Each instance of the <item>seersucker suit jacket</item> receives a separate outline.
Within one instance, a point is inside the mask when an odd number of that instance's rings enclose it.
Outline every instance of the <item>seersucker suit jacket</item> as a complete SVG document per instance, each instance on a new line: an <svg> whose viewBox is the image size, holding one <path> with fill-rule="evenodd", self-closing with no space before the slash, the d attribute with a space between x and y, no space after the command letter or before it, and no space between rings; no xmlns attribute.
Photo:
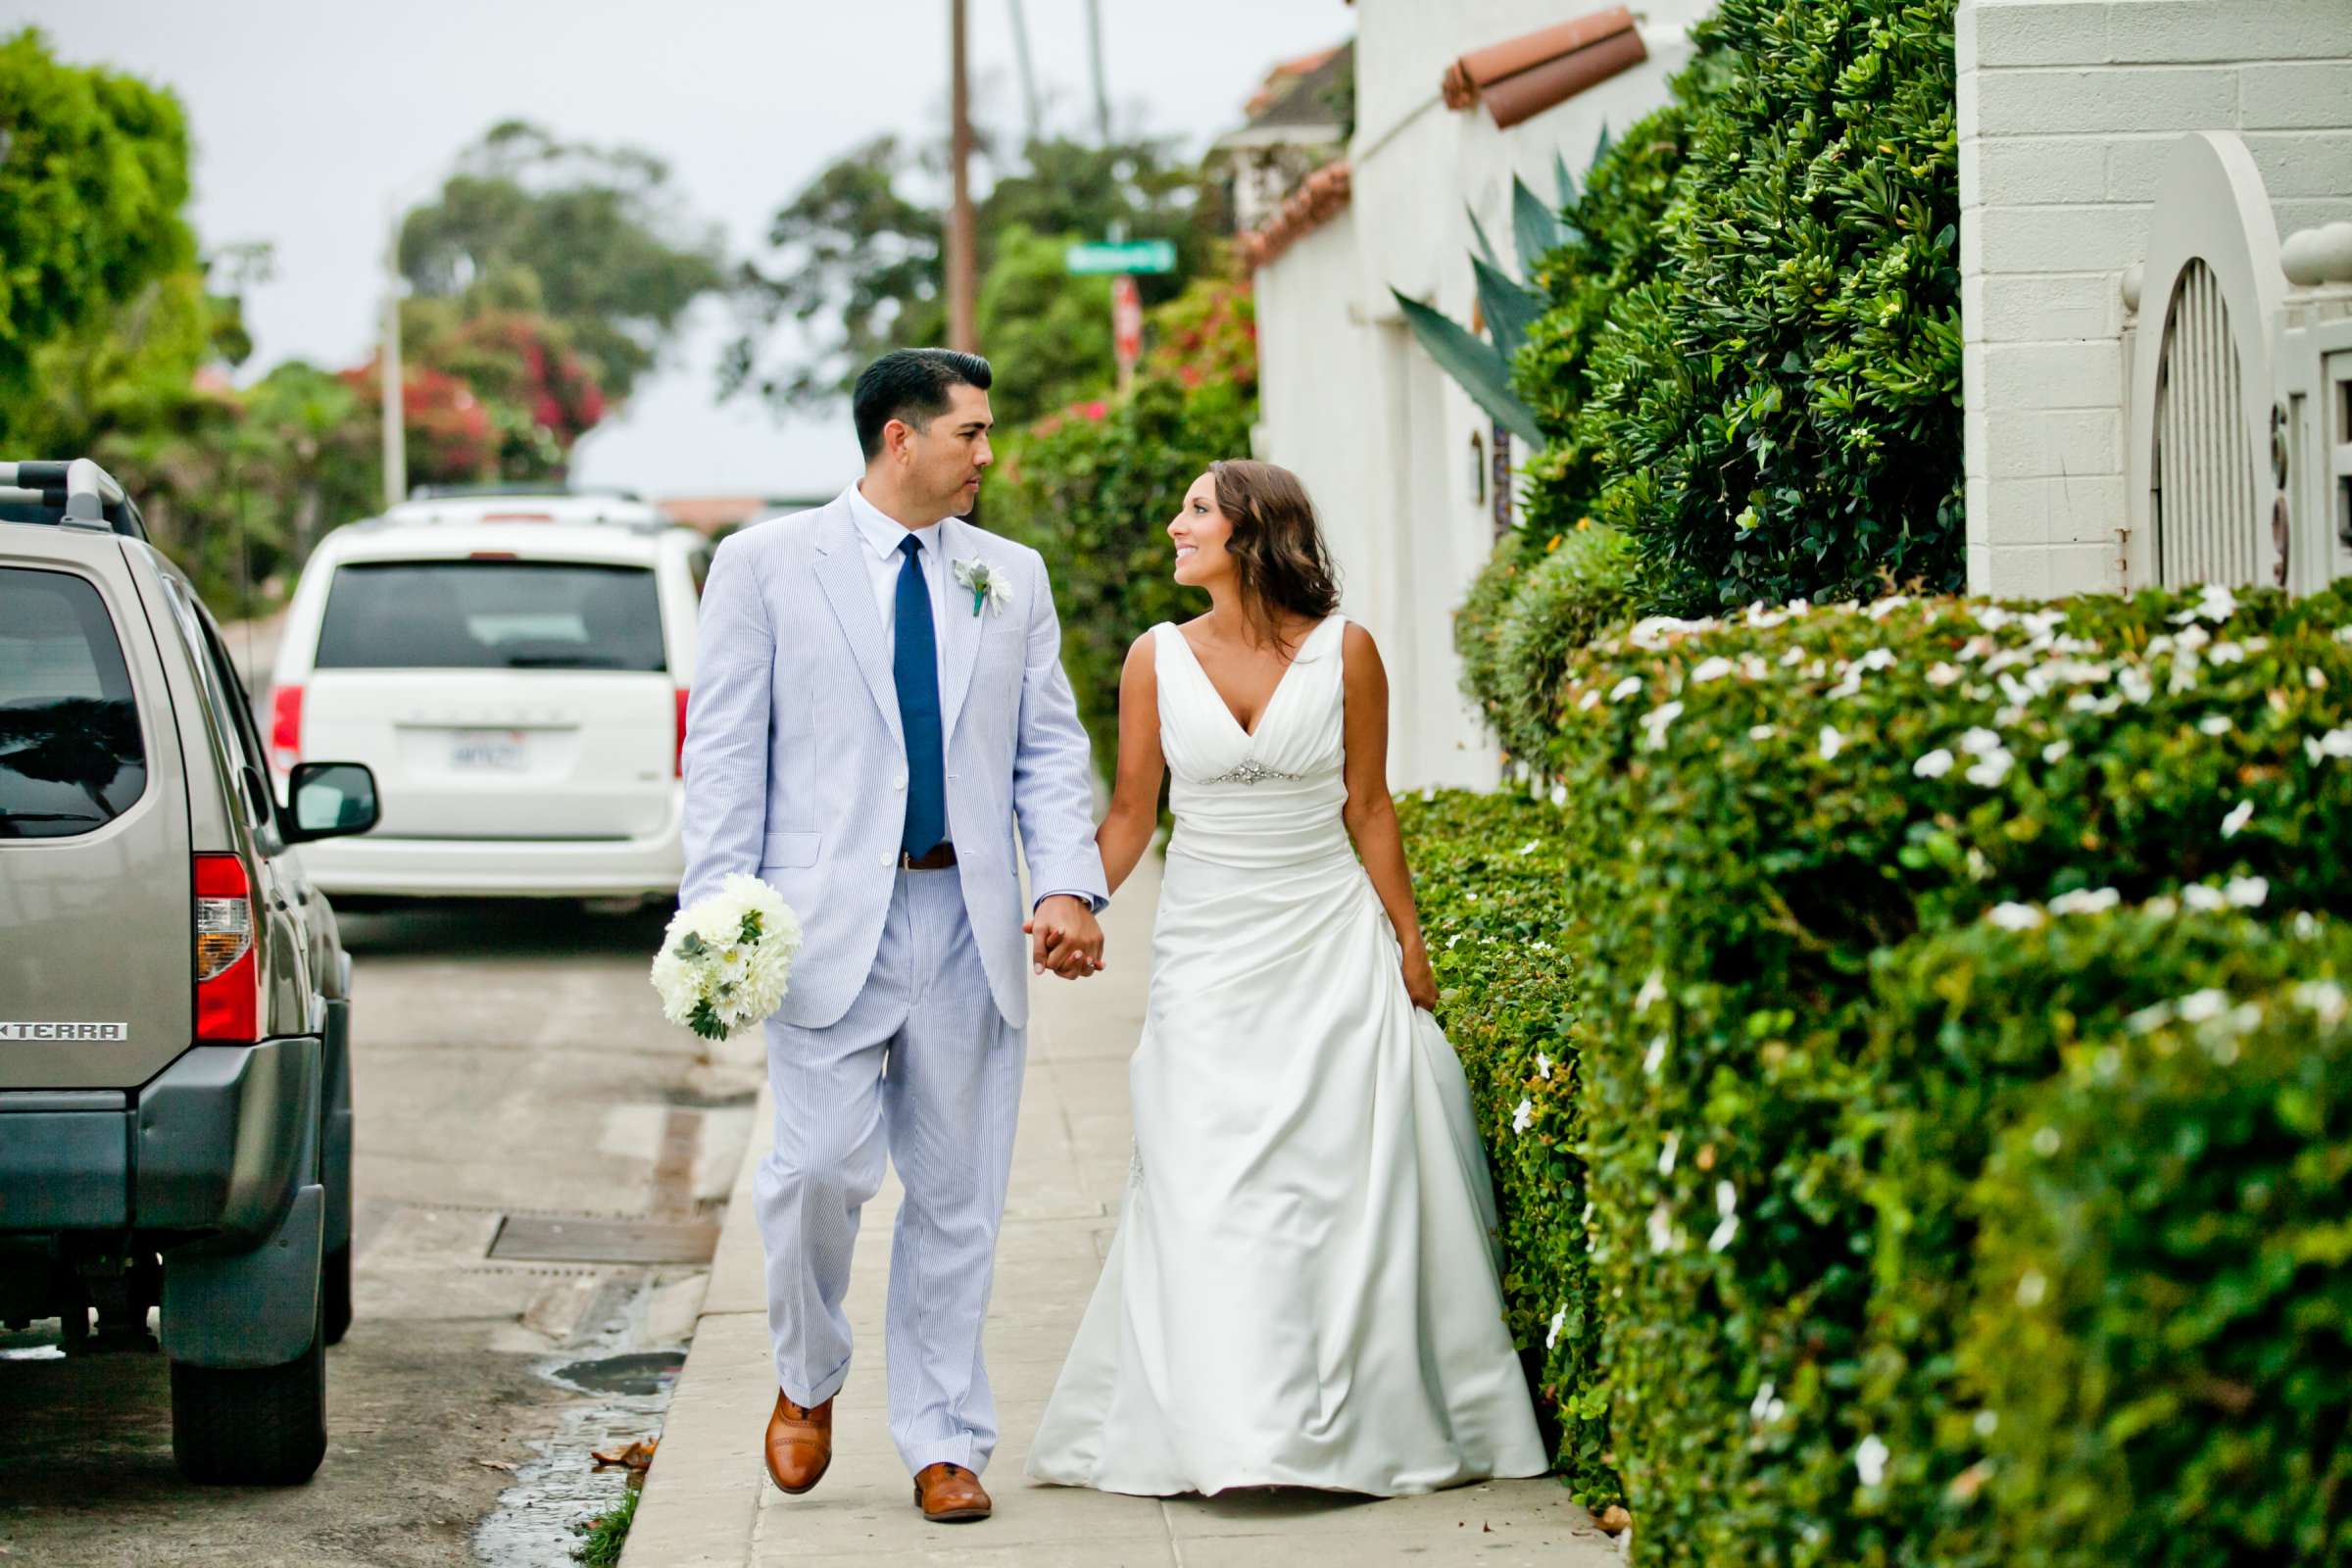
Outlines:
<svg viewBox="0 0 2352 1568"><path fill-rule="evenodd" d="M864 984L876 957L897 870L907 772L891 658L846 497L820 509L762 520L721 541L705 583L682 760L685 791L683 906L715 891L727 872L755 873L776 889L802 921L805 937L778 1018L810 1029L837 1022ZM951 517L938 526L947 563L983 562L1010 595L974 612L972 593L951 583L939 639L948 821L959 865L956 873L997 1007L1010 1025L1026 1026L1030 966L1015 851L1015 826L1035 890L1078 893L1103 907L1108 892L1094 834L1090 745L1059 659L1059 629L1044 559L1029 548Z"/></svg>

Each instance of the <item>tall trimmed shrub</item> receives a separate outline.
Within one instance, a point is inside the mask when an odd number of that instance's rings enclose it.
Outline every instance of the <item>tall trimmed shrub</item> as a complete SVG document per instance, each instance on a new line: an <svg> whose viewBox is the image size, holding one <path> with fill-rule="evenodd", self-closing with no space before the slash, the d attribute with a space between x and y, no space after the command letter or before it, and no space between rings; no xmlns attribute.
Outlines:
<svg viewBox="0 0 2352 1568"><path fill-rule="evenodd" d="M1592 421L1607 481L1601 514L1641 542L1650 606L1679 612L1876 591L1883 581L1947 592L1962 583L1961 332L1952 0L1727 0L1699 29L1700 63L1677 82L1685 107L1683 163L1659 227L1667 252L1651 280L1629 289L1608 313L1612 329L1594 340Z"/></svg>
<svg viewBox="0 0 2352 1568"><path fill-rule="evenodd" d="M2249 898L2258 878L2264 906L2352 913L2352 590L2308 598L2153 593L2025 610L1949 600L1758 612L1719 624L1647 623L1596 644L1570 667L1553 765L1574 805L1562 817L1573 901L1590 912L1576 958L1587 992L1580 1103L1594 1221L1593 1303L1602 1310L1613 1445L1650 1564L1900 1562L1912 1527L1886 1521L1856 1464L1873 1298L1875 1208L1848 1118L1871 1095L1872 956L1920 933L1973 922L2003 904L2077 896Z"/></svg>

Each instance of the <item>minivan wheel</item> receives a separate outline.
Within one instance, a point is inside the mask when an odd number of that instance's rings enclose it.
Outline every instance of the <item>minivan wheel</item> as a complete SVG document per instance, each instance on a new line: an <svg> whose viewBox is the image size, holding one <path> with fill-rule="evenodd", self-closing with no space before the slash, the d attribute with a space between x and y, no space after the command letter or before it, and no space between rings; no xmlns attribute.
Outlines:
<svg viewBox="0 0 2352 1568"><path fill-rule="evenodd" d="M173 1453L180 1470L192 1482L214 1485L292 1486L307 1482L322 1460L325 1447L324 1347L320 1336L304 1354L279 1365L256 1369L210 1369L175 1361L171 1364Z"/></svg>
<svg viewBox="0 0 2352 1568"><path fill-rule="evenodd" d="M352 1249L347 1245L326 1250L323 1258L321 1284L321 1330L325 1345L342 1344L353 1320L352 1292Z"/></svg>

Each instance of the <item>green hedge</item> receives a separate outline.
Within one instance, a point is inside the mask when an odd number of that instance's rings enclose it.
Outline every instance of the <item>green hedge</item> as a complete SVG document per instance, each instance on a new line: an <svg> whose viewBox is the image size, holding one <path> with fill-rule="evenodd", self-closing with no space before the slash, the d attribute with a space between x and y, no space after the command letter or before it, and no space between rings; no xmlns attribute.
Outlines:
<svg viewBox="0 0 2352 1568"><path fill-rule="evenodd" d="M2336 921L2263 919L2247 913L2174 913L2174 900L2118 913L2085 913L2109 901L2094 897L2061 905L2062 913L2009 909L2012 930L1990 920L1907 943L1881 962L1863 1094L1850 1105L1837 1146L1848 1162L1838 1188L1872 1214L1872 1282L1856 1385L1843 1401L1840 1453L1818 1447L1816 1486L1857 1481L1852 1456L1874 1439L1886 1455L1883 1472L1857 1498L1851 1560L1992 1568L2021 1561L2025 1542L2087 1528L2018 1480L2023 1442L2074 1446L2087 1462L2104 1452L2100 1421L2072 1406L2065 1431L2028 1413L2057 1409L2030 1387L2064 1376L2054 1360L2032 1353L2000 1301L1971 1310L1982 1219L1998 1229L2034 1228L2043 1200L2021 1201L2000 1182L1971 1197L2005 1127L2041 1140L2068 1064L2111 1065L2132 1038L2132 1020L2183 994L2259 996L2282 985L2352 977L2352 933ZM2157 1246L2170 1207L2211 1196L2179 1190L2165 1166L2178 1127L2157 1138L2103 1136L2098 1158L2134 1169L2163 1205L2149 1218L2107 1222L2122 1250ZM2106 1493L2101 1527L2174 1516L2169 1483ZM2234 1245L2242 1228L2233 1222L2189 1248L2211 1261L2213 1244ZM1974 1317L1978 1376L1963 1377L1957 1355ZM2273 1501L2299 1490L2292 1465L2260 1489ZM2332 1317L2336 1366L2352 1320L2340 1295ZM2287 1273L2265 1298L2308 1295ZM2137 1548L2081 1561L2151 1561ZM2029 1467L2039 1476L2053 1469L2046 1455ZM2181 1429L2202 1440L2211 1425ZM2013 1242L1992 1251L2013 1258Z"/></svg>
<svg viewBox="0 0 2352 1568"><path fill-rule="evenodd" d="M1597 1374L1599 1328L1589 1283L1578 1069L1584 1036L1561 891L1567 870L1559 812L1518 797L1449 793L1400 797L1396 808L1411 850L1416 901L1440 988L1439 1016L1466 1071L1496 1184L1503 1245L1505 1308L1556 1445L1557 1470L1578 1500L1597 1509L1622 1499L1622 1491L1605 1460L1606 1391Z"/></svg>
<svg viewBox="0 0 2352 1568"><path fill-rule="evenodd" d="M1650 607L1690 612L1764 601L1876 590L1882 579L1947 592L1962 583L1961 332L1952 0L1726 0L1696 31L1700 59L1676 84L1686 106L1685 158L1660 226L1669 249L1653 281L1623 292L1595 342L1590 420L1603 432L1597 460L1610 478L1597 514L1641 541Z"/></svg>
<svg viewBox="0 0 2352 1568"><path fill-rule="evenodd" d="M1602 1359L1613 1396L1612 1451L1633 1498L1650 1563L1847 1563L1889 1560L1850 1463L1850 1410L1865 1378L1875 1215L1853 1180L1852 1110L1871 1097L1872 956L1921 933L1970 924L1997 906L2114 889L2128 903L2189 885L2261 877L2270 905L2341 912L2351 904L2352 693L2352 599L2342 589L2302 601L2217 591L2015 609L1946 599L1752 613L1721 624L1645 623L1592 648L1570 669L1551 767L1575 807L1561 818L1573 901L1593 913L1577 957L1584 982L1583 1142L1595 1215L1593 1298L1608 1302ZM1748 1414L1769 1382L1779 1414L1761 1435Z"/></svg>
<svg viewBox="0 0 2352 1568"><path fill-rule="evenodd" d="M1463 657L1463 689L1477 706L1508 758L1541 772L1557 720L1553 700L1569 658L1596 636L1632 619L1636 559L1626 537L1612 529L1587 525L1552 538L1539 551L1528 533L1507 534L1456 618L1455 641Z"/></svg>
<svg viewBox="0 0 2352 1568"><path fill-rule="evenodd" d="M2352 1559L2352 1045L2340 960L2332 974L2252 991L2197 989L2146 1010L2108 1040L2071 1054L2067 1078L2008 1133L1977 1200L1986 1216L1979 1303L1963 1363L1988 1393L1988 1491L2010 1535L2001 1561L2030 1568L2341 1563Z"/></svg>

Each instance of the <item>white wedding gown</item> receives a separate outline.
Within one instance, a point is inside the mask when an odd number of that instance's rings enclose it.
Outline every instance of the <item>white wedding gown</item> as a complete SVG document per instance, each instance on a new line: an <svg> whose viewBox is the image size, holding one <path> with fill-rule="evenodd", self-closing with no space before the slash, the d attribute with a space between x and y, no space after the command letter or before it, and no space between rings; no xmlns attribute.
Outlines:
<svg viewBox="0 0 2352 1568"><path fill-rule="evenodd" d="M1154 627L1161 745L1171 770L1175 831L1167 850L1146 1025L1129 1070L1137 1152L1118 1231L1033 1446L1027 1472L1044 1481L1154 1496L1284 1485L1391 1496L1548 1468L1525 1381L1501 1313L1492 1191L1463 1074L1439 1025L1407 999L1396 939L1344 827L1342 627L1336 614L1307 635L1250 736L1242 730L1174 625Z"/></svg>

